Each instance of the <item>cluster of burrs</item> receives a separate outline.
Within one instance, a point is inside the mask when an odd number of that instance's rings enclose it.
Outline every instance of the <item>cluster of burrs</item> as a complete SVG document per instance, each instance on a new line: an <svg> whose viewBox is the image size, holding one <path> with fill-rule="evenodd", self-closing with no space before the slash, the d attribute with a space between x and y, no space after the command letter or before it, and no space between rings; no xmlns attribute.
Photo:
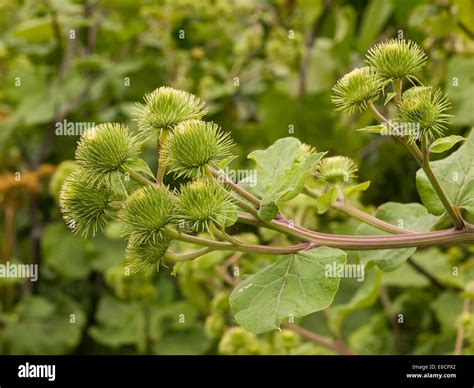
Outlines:
<svg viewBox="0 0 474 388"><path fill-rule="evenodd" d="M372 107L373 102L383 94L387 94L386 102L395 96L396 100L397 116L395 120L399 123L411 123L417 125L423 138L429 140L442 135L450 116L445 112L450 106L446 94L439 90L435 90L431 87L423 86L417 77L418 74L426 63L427 58L425 53L416 43L402 39L389 39L370 48L365 59L367 66L355 69L344 76L334 85L332 100L339 110L345 111L350 114L357 110L363 111ZM402 92L401 85L402 79L407 79L412 86ZM389 84L395 86L390 95L386 93L386 88Z"/></svg>
<svg viewBox="0 0 474 388"><path fill-rule="evenodd" d="M125 125L108 123L98 125L81 135L76 152L76 168L66 179L60 192L60 207L66 224L75 232L85 237L103 229L110 220L119 221L123 237L127 239L126 262L133 271L145 273L155 272L177 233L195 234L205 232L213 237L223 235L225 228L233 225L238 219L238 208L245 209L249 206L235 200L235 196L219 178L223 162L229 159L233 144L228 134L223 132L217 124L201 120L206 112L203 102L191 94L168 87L162 87L146 95L144 104L138 104L134 115L138 123L137 130L133 134ZM352 181L357 170L351 159L343 157L323 158L313 171L315 176L326 183L337 184ZM163 181L158 173L156 178L144 161L138 158L143 143L151 138L158 139L159 157L159 169L169 176L178 188L171 190ZM301 157L315 152L314 148L301 144Z"/></svg>

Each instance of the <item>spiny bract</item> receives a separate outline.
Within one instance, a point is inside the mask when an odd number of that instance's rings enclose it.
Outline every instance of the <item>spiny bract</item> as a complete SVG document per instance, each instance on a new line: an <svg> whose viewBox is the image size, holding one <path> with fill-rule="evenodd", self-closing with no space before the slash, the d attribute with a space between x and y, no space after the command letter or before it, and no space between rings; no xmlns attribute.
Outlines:
<svg viewBox="0 0 474 388"><path fill-rule="evenodd" d="M332 102L337 106L337 110L347 111L350 115L356 109L362 110L367 108L367 103L377 98L379 93L383 87L383 83L380 78L376 75L374 70L368 67L361 68L356 68L337 81L336 85L333 88L333 94L331 98Z"/></svg>
<svg viewBox="0 0 474 388"><path fill-rule="evenodd" d="M329 183L334 184L349 183L357 177L357 167L353 160L347 157L343 156L335 156L322 159L317 165L315 174L318 179L325 181Z"/></svg>
<svg viewBox="0 0 474 388"><path fill-rule="evenodd" d="M174 205L175 199L172 194L166 187L160 186L150 185L135 191L127 198L124 208L120 214L120 218L122 223L122 231L132 244L142 244L150 242L156 242L162 238L163 228L171 221L174 211Z"/></svg>
<svg viewBox="0 0 474 388"><path fill-rule="evenodd" d="M413 123L418 124L422 134L429 138L433 138L437 136L442 135L450 116L451 115L444 113L451 107L446 95L439 89L434 92L431 87L413 87L403 93L401 101L398 105L398 119L400 123Z"/></svg>
<svg viewBox="0 0 474 388"><path fill-rule="evenodd" d="M161 87L144 96L145 105L138 103L134 111L135 119L138 123L138 129L144 136L151 136L159 134L162 129L167 128L171 128L184 121L198 119L205 115L206 111L204 104L200 99L193 95L184 91L177 90L170 87Z"/></svg>
<svg viewBox="0 0 474 388"><path fill-rule="evenodd" d="M136 138L130 135L127 126L120 124L105 123L98 125L84 133L81 137L76 152L76 159L79 165L83 170L84 174L88 176L90 186L92 184L110 182L111 175L118 171L125 165L127 161L136 157L139 153L140 149L140 145Z"/></svg>
<svg viewBox="0 0 474 388"><path fill-rule="evenodd" d="M139 273L147 275L150 275L159 271L159 266L162 258L170 245L171 239L166 237L156 238L155 242L150 242L139 244L131 242L127 245L125 260L125 264L129 267L132 273Z"/></svg>
<svg viewBox="0 0 474 388"><path fill-rule="evenodd" d="M427 57L423 50L417 44L412 41L406 41L403 39L389 39L370 48L366 56L366 63L370 66L375 69L376 73L382 78L389 81L401 79L405 77L414 77L422 68L425 65Z"/></svg>
<svg viewBox="0 0 474 388"><path fill-rule="evenodd" d="M94 187L90 187L88 178L84 175L83 171L79 169L70 174L66 179L60 191L59 202L63 218L68 226L76 233L78 233L85 237L90 234L95 235L98 229L102 230L106 223L115 212L115 208L111 203L116 199L115 195L111 189L104 185L99 185Z"/></svg>
<svg viewBox="0 0 474 388"><path fill-rule="evenodd" d="M236 208L229 196L222 186L215 182L200 179L190 183L184 186L181 190L178 201L175 222L179 227L197 232L208 231L212 232L212 226L222 229L235 223L237 216Z"/></svg>
<svg viewBox="0 0 474 388"><path fill-rule="evenodd" d="M196 120L184 122L177 126L173 132L167 139L164 146L164 159L169 171L174 173L179 176L194 177L204 175L206 166L217 167L219 161L230 155L230 150L233 145L232 141L227 133L222 132L217 124Z"/></svg>

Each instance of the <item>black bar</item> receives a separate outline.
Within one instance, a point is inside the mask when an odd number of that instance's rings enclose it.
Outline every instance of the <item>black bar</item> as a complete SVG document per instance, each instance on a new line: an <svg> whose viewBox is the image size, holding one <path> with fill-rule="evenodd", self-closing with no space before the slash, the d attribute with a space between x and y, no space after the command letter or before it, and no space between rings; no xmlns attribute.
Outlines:
<svg viewBox="0 0 474 388"><path fill-rule="evenodd" d="M267 387L273 382L279 386L285 381L293 382L292 386L296 387L306 381L306 386L323 387L359 386L402 387L474 387L474 358L470 356L292 356L150 356L0 356L0 388L32 386L70 387L77 386L85 387L103 385L103 387L120 386L140 387L145 386L182 386L186 382L193 383L192 387L214 385L225 386L230 383L253 387L258 379ZM29 374L29 377L19 377L19 372ZM43 377L32 377L31 373L43 374ZM52 367L37 369L38 364ZM54 364L54 381L52 370Z"/></svg>

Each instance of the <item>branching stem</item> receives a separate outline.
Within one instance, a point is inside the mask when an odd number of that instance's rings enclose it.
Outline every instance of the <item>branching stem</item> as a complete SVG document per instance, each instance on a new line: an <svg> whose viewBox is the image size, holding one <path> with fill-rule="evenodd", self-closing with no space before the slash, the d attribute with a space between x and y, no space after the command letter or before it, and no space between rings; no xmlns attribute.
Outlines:
<svg viewBox="0 0 474 388"><path fill-rule="evenodd" d="M450 229L439 231L393 235L363 236L339 235L330 234L312 231L296 225L292 226L279 220L272 220L268 225L274 230L279 231L287 235L315 243L315 246L324 246L338 248L348 250L367 250L390 249L413 247L424 247L474 242L474 225L466 224L466 229L462 230ZM262 224L257 218L245 213L239 213L239 222L245 223L258 226L268 226Z"/></svg>
<svg viewBox="0 0 474 388"><path fill-rule="evenodd" d="M452 205L444 192L438 180L434 174L429 163L429 153L420 151L415 142L407 140L402 136L396 136L397 139L408 149L424 172L451 219L456 229L465 229L465 224L458 209ZM369 111L380 121L386 125L390 126L390 121L386 118L377 110L372 101L371 100L368 104ZM422 142L426 142L426 139L422 138Z"/></svg>
<svg viewBox="0 0 474 388"><path fill-rule="evenodd" d="M212 174L218 181L223 183L239 194L244 198L257 207L260 207L261 203L259 199L236 183L227 177L223 171L219 171L211 168L210 170Z"/></svg>
<svg viewBox="0 0 474 388"><path fill-rule="evenodd" d="M168 251L164 256L170 260L178 262L181 261L186 261L193 260L208 253L213 251L213 249L209 247L200 250L187 253L175 253Z"/></svg>

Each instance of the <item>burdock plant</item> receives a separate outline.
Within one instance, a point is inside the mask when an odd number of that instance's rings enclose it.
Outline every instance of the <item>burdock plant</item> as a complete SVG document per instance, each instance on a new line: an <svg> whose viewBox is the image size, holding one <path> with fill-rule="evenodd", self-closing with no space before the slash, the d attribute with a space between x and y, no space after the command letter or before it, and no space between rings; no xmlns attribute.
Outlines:
<svg viewBox="0 0 474 388"><path fill-rule="evenodd" d="M145 96L145 102L137 108L138 131L132 134L121 124L101 124L81 138L76 153L78 168L67 179L62 188L60 205L65 221L76 232L85 235L103 228L112 219L117 221L128 244L124 257L125 263L132 271L153 274L162 266L196 259L213 251L226 251L278 256L274 263L254 274L245 274L230 296L230 305L239 324L246 329L258 333L276 329L289 317L296 318L330 307L341 280L324 270L345 264L347 250L354 250L365 256L372 251L379 251L366 270L377 266L382 270L392 270L410 257L415 248L474 242L474 226L466 221L466 215L473 213L474 175L468 172L473 170L474 140L472 136L455 154L433 164L429 161L431 152L444 152L461 139L455 136L441 137L447 131L449 103L444 93L416 81L426 61L426 54L414 43L392 39L378 44L368 51L367 67L357 68L341 78L334 87L332 99L338 109L348 112L369 111L380 123L361 130L380 133L395 121L413 122L421 131L422 137L397 131L393 135L414 157L421 167L417 175L418 189L425 205L387 203L373 216L350 204L351 193L368 189L368 183L357 183L357 166L353 160L344 156L327 156L293 137L280 139L266 149L253 152L248 157L255 162L256 186L245 179L238 182L232 181L223 170L232 158L232 139L215 123L203 121L204 105L196 96L167 87L160 88ZM301 196L315 198L319 213L338 211L355 218L371 231L353 235L330 234L309 229L299 222L293 211ZM159 165L155 175L138 155L143 137L156 139ZM341 353L351 352L337 340L320 341L324 346ZM254 243L270 229L279 245ZM243 227L256 234L254 239L243 241L238 232ZM457 170L459 182L451 185L447 178ZM378 108L374 105L384 95L386 104ZM385 111L393 112L393 119L386 117ZM180 276L178 264L173 271ZM448 224L453 226L439 230Z"/></svg>

